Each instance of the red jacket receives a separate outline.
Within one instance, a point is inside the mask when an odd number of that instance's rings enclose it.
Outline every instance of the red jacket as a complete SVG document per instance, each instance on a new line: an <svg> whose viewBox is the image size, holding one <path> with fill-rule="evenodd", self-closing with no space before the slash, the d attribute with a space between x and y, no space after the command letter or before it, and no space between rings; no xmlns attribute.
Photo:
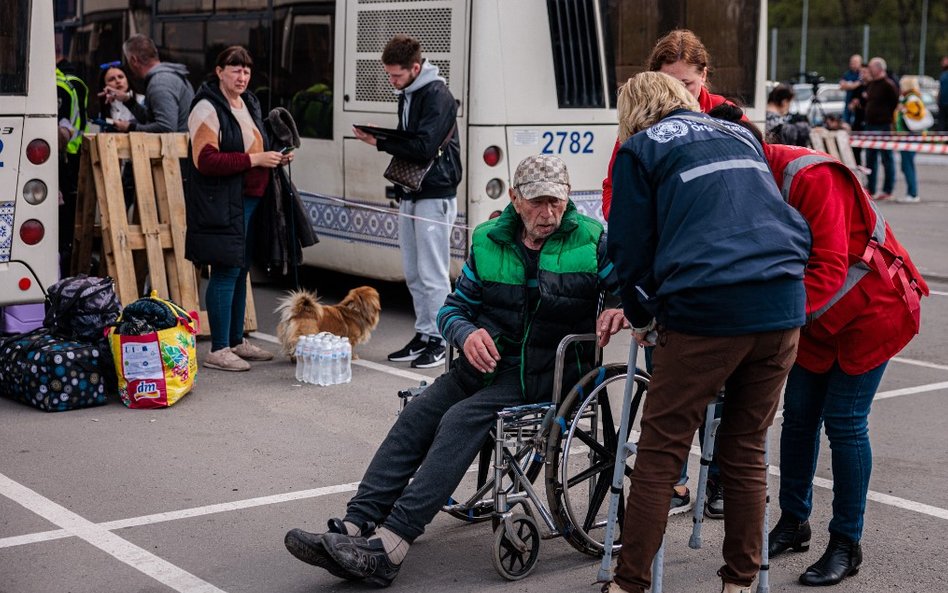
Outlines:
<svg viewBox="0 0 948 593"><path fill-rule="evenodd" d="M607 174L602 184L602 199L603 217L608 222L609 212L611 207L612 191L612 169L618 152L620 147L620 143L617 138L608 166ZM722 96L709 93L705 87L702 87L697 99L702 113L707 113L722 103L732 103Z"/></svg>
<svg viewBox="0 0 948 593"><path fill-rule="evenodd" d="M826 305L842 286L849 266L864 259L877 218L868 197L857 180L846 167L834 159L806 166L794 175L787 199L809 222L812 235L812 248L804 281L806 289L808 322L801 334L796 363L814 373L826 373L837 361L843 371L853 376L867 372L893 357L918 333L917 308L914 315L908 304L914 297L904 297L900 277L916 282L911 290L919 296L928 295L928 287L889 227L885 225L885 249L904 258L903 270L892 275L869 272L837 302L815 319L808 317ZM789 163L802 156L831 156L802 147L764 144L764 152L779 188L784 189L784 173Z"/></svg>

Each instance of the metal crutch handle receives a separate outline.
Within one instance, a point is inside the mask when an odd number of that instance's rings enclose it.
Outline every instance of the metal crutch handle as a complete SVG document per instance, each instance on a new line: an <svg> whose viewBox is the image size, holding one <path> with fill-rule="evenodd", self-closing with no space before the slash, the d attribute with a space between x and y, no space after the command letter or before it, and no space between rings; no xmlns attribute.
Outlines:
<svg viewBox="0 0 948 593"><path fill-rule="evenodd" d="M610 493L609 511L605 531L604 552L597 580L603 582L611 580L612 549L615 538L619 499L622 491L622 481L624 477L625 462L630 449L627 442L630 428L629 423L631 402L634 390L639 345L633 338L629 351L626 383L624 392L622 412L617 440L616 455Z"/></svg>

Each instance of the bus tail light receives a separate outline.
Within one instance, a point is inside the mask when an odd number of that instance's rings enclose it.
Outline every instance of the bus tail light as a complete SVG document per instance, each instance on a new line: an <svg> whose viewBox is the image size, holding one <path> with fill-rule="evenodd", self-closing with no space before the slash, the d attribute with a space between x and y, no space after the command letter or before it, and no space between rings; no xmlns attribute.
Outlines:
<svg viewBox="0 0 948 593"><path fill-rule="evenodd" d="M500 162L502 155L501 149L496 146L490 146L485 149L483 155L483 159L486 164L491 167L496 166Z"/></svg>
<svg viewBox="0 0 948 593"><path fill-rule="evenodd" d="M38 179L32 179L25 184L23 190L23 195L26 202L32 205L37 205L42 203L46 199L48 191L46 184L42 181Z"/></svg>
<svg viewBox="0 0 948 593"><path fill-rule="evenodd" d="M31 219L26 221L21 225L19 233L22 241L28 245L34 245L43 240L45 233L44 225L39 221L35 219Z"/></svg>
<svg viewBox="0 0 948 593"><path fill-rule="evenodd" d="M30 289L32 282L29 277L21 277L18 282L18 286L21 291L26 291Z"/></svg>
<svg viewBox="0 0 948 593"><path fill-rule="evenodd" d="M39 139L33 139L28 145L26 149L26 155L28 159L32 164L37 165L43 164L49 159L51 152L50 146L45 140Z"/></svg>
<svg viewBox="0 0 948 593"><path fill-rule="evenodd" d="M486 185L486 192L488 196L492 199L496 199L500 197L504 190L504 185L503 181L497 178L492 178Z"/></svg>
<svg viewBox="0 0 948 593"><path fill-rule="evenodd" d="M487 219L494 219L502 215L500 210L498 210L491 212Z"/></svg>

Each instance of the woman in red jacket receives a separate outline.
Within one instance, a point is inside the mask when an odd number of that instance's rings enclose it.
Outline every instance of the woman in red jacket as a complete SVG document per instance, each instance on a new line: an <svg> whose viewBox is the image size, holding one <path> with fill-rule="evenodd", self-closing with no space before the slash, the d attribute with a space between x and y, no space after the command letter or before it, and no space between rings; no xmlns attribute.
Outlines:
<svg viewBox="0 0 948 593"><path fill-rule="evenodd" d="M680 29L669 32L656 43L647 61L647 70L662 72L680 80L697 100L702 112L706 113L715 107L728 101L722 96L709 93L706 87L709 68L709 57L706 48L694 33L686 29ZM617 140L608 166L607 175L602 184L603 216L608 221L612 195L612 168L621 143Z"/></svg>
<svg viewBox="0 0 948 593"><path fill-rule="evenodd" d="M805 278L808 323L801 332L797 359L787 379L781 439L780 519L768 538L771 558L788 550L807 551L811 534L808 520L812 507L812 487L819 449L821 424L825 426L832 452L833 492L833 515L829 525L830 541L824 555L798 578L804 586L833 585L858 572L862 562L861 539L872 458L868 432L868 413L888 360L897 354L919 331L919 297L929 294L927 286L853 174L835 158L803 147L763 144L764 153L784 198L806 218L812 232L812 248ZM740 109L721 106L709 114L729 121L740 121ZM760 138L760 132L751 124L743 124ZM850 290L842 288L858 278Z"/></svg>

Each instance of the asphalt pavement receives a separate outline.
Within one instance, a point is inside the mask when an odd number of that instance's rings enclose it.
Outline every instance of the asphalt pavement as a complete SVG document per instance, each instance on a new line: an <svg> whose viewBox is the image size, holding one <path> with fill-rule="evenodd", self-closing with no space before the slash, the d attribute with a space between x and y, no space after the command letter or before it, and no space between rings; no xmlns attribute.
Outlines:
<svg viewBox="0 0 948 593"><path fill-rule="evenodd" d="M288 555L282 537L292 526L321 532L327 518L340 515L379 443L397 415L396 391L436 377L440 369L419 371L385 360L385 354L402 346L413 333L410 297L405 287L307 268L302 284L319 292L327 303L339 300L349 288L369 283L381 290L383 317L369 344L359 347L351 384L324 388L297 383L292 365L283 360L255 364L248 374L200 370L194 391L169 410L128 410L115 400L103 407L49 415L0 398L0 593L201 592L254 593L370 590L363 584L343 582ZM946 592L944 534L948 525L948 405L948 233L948 159L919 162L923 203L911 205L882 203L881 210L930 282L934 294L923 302L922 333L889 365L870 417L874 462L863 542L865 558L861 572L831 590L840 593L872 591ZM543 540L537 570L523 581L509 582L498 577L491 564L493 537L489 524L468 525L441 513L411 549L392 591L421 592L594 592L598 560L580 554L561 539ZM706 520L702 550L688 549L691 518L683 514L669 519L664 591L717 593L723 523ZM804 591L795 579L825 548L832 493L829 450L824 439L814 497L812 551L773 560L770 585L773 592ZM259 330L251 339L276 352L274 306L288 285L275 283L255 286ZM606 350L606 360L625 361L629 340L622 335ZM779 419L771 433L772 459L779 459ZM697 456L691 455L692 490L698 470ZM771 493L777 494L777 468L771 468Z"/></svg>

